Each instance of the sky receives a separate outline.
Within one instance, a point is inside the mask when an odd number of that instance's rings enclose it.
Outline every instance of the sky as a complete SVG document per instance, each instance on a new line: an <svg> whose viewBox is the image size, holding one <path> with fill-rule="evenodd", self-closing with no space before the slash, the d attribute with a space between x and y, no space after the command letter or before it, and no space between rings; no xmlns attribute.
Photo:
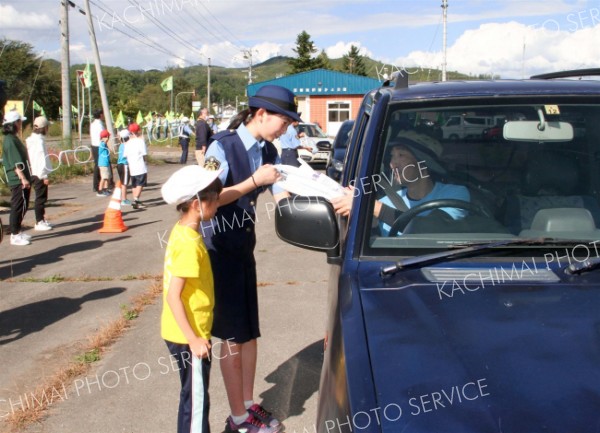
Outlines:
<svg viewBox="0 0 600 433"><path fill-rule="evenodd" d="M113 0L89 0L102 63L127 69L164 69L168 67L209 64L230 67L248 67L250 60L256 64L278 55L295 56L294 50L297 34L306 31L319 51L324 50L330 58L339 58L348 52L352 44L359 47L361 53L386 64L390 72L401 68L411 72L421 69L441 68L443 61L443 37L442 0ZM600 67L600 0L447 0L447 70L476 75L492 74L507 78L521 78L541 73L569 69ZM46 58L60 59L60 0L0 0L0 37L29 42L36 52ZM76 7L70 9L69 18L71 64L93 62L87 19L80 11L85 9L84 0L72 0ZM255 81L272 79L258 76Z"/></svg>

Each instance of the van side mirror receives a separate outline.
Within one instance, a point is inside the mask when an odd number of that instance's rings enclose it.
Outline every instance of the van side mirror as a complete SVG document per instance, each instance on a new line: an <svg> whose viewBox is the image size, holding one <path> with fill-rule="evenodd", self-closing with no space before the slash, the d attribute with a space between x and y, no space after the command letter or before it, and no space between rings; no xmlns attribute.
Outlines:
<svg viewBox="0 0 600 433"><path fill-rule="evenodd" d="M281 239L295 246L307 249L326 252L329 259L339 255L339 234L335 212L331 204L325 199L321 197L314 197L294 196L278 202L275 223L276 233Z"/></svg>
<svg viewBox="0 0 600 433"><path fill-rule="evenodd" d="M328 141L321 141L316 144L318 150L321 151L331 151L332 149L332 144Z"/></svg>

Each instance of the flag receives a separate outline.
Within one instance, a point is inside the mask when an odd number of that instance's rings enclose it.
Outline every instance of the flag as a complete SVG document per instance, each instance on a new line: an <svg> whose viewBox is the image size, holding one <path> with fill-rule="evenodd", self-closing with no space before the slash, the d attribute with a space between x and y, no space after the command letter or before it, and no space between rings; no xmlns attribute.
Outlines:
<svg viewBox="0 0 600 433"><path fill-rule="evenodd" d="M77 107L76 107L72 105L71 109L72 113L77 114L78 114L78 110Z"/></svg>
<svg viewBox="0 0 600 433"><path fill-rule="evenodd" d="M88 61L83 73L83 78L84 88L88 88L92 87L92 74L90 66L89 61Z"/></svg>
<svg viewBox="0 0 600 433"><path fill-rule="evenodd" d="M170 76L162 81L160 85L161 85L162 90L166 92L168 91L172 91L173 89L173 76Z"/></svg>
<svg viewBox="0 0 600 433"><path fill-rule="evenodd" d="M46 114L43 108L34 100L33 101L33 109L40 112L42 116L46 117Z"/></svg>
<svg viewBox="0 0 600 433"><path fill-rule="evenodd" d="M144 119L148 122L152 121L153 117L152 116L152 112L149 111L145 118Z"/></svg>
<svg viewBox="0 0 600 433"><path fill-rule="evenodd" d="M118 114L114 125L116 128L125 127L125 118L121 109Z"/></svg>
<svg viewBox="0 0 600 433"><path fill-rule="evenodd" d="M139 110L136 118L136 122L139 126L140 125L143 123L144 119L142 114Z"/></svg>

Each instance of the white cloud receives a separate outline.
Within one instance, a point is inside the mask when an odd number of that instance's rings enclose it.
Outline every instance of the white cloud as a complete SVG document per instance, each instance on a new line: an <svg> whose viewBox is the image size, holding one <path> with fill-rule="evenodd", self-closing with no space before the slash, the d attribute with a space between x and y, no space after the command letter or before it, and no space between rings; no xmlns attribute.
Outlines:
<svg viewBox="0 0 600 433"><path fill-rule="evenodd" d="M340 41L336 43L336 44L325 49L326 53L329 57L334 59L343 57L345 55L349 52L352 45L356 46L359 50L359 54L363 56L367 56L372 57L372 53L365 47L363 47L361 43L357 41L353 41L347 42Z"/></svg>
<svg viewBox="0 0 600 433"><path fill-rule="evenodd" d="M52 28L54 24L53 20L47 14L39 14L32 12L20 12L10 5L0 5L0 27L3 31L8 30L46 30Z"/></svg>
<svg viewBox="0 0 600 433"><path fill-rule="evenodd" d="M447 51L447 70L473 74L498 74L505 78L519 78L539 73L596 66L600 53L600 26L581 28L574 31L560 30L560 25L533 27L514 22L503 23L483 24L476 29L465 31ZM442 63L442 52L413 51L406 56L398 58L394 63L398 67L407 67L440 68Z"/></svg>

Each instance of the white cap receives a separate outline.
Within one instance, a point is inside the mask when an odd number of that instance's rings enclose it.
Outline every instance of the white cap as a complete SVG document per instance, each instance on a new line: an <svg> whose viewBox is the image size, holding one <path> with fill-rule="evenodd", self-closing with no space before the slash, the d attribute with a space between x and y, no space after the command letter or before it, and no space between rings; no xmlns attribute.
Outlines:
<svg viewBox="0 0 600 433"><path fill-rule="evenodd" d="M161 188L162 197L167 204L173 204L177 205L185 202L193 197L208 186L218 177L222 170L213 171L204 169L198 165L190 165L182 168L173 173Z"/></svg>
<svg viewBox="0 0 600 433"><path fill-rule="evenodd" d="M49 125L47 118L44 116L39 116L34 119L33 127L40 128L40 129L44 128Z"/></svg>
<svg viewBox="0 0 600 433"><path fill-rule="evenodd" d="M189 122L189 118L184 116L184 117L181 118L182 123L187 123Z"/></svg>
<svg viewBox="0 0 600 433"><path fill-rule="evenodd" d="M28 118L21 116L19 112L15 110L11 110L6 112L4 116L3 125L15 122L19 120L25 121Z"/></svg>
<svg viewBox="0 0 600 433"><path fill-rule="evenodd" d="M126 129L121 129L118 134L121 139L125 139L130 137L130 134L128 130Z"/></svg>

